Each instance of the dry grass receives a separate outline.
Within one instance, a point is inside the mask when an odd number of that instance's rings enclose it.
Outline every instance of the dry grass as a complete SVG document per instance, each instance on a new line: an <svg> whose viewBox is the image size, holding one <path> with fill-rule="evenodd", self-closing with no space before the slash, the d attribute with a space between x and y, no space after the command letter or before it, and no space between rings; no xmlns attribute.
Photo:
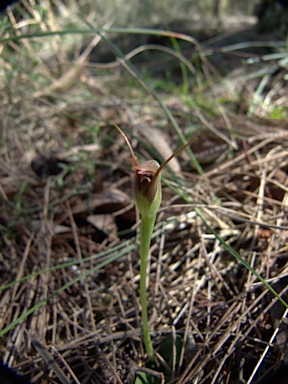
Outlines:
<svg viewBox="0 0 288 384"><path fill-rule="evenodd" d="M139 264L137 232L139 222L131 196L132 164L128 151L113 124L120 125L130 138L139 160L166 156L166 150L176 150L182 143L156 101L119 72L119 66L111 70L100 69L97 77L89 66L72 66L73 75L66 86L58 80L65 71L60 60L59 43L54 39L56 55L38 61L31 72L31 53L35 46L32 41L12 43L10 48L29 53L18 72L13 69L13 62L5 59L1 61L3 77L0 115L1 133L0 174L0 232L1 236L0 271L1 286L0 307L1 353L3 360L22 372L29 373L36 383L132 383L135 372L150 366L146 361L141 337L140 308L138 296ZM214 231L231 246L287 301L287 271L288 142L287 120L252 117L246 117L246 107L238 110L216 107L203 108L203 100L197 107L178 95L161 92L161 98L173 114L187 140L196 129L199 139L191 146L203 169L203 175L199 176L185 151L174 165L179 174L165 174L163 200L151 249L149 288L150 325L153 343L157 351L157 364L152 370L163 372L170 383L240 383L241 378L248 383L261 377L287 357L287 324L285 308L227 249L200 219L199 213ZM155 135L163 139L149 141L145 127L154 127ZM46 70L51 62L55 64L50 85ZM207 106L218 105L212 93L205 101Z"/></svg>

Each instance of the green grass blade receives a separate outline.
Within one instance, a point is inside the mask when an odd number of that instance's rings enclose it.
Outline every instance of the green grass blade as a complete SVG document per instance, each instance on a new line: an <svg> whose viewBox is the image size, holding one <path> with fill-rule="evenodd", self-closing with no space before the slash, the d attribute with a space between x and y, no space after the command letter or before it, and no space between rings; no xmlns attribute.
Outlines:
<svg viewBox="0 0 288 384"><path fill-rule="evenodd" d="M126 247L125 249L118 253L116 253L108 259L100 263L93 268L88 270L74 279L64 285L51 294L46 298L40 301L21 315L7 326L0 331L0 338L4 335L10 330L12 329L23 320L38 309L44 305L48 301L67 289L75 283L84 279L91 274L102 268L108 264L116 260L127 253L134 249L135 249L135 245L131 245L130 247Z"/></svg>
<svg viewBox="0 0 288 384"><path fill-rule="evenodd" d="M215 237L229 252L232 256L233 256L247 268L253 275L257 277L258 280L262 282L265 287L280 301L286 309L288 309L288 305L285 300L283 300L281 296L273 289L269 283L265 281L266 280L246 262L230 245L226 243L224 239L222 239L212 227L207 223L202 214L200 209L196 209L196 212L198 216L204 224Z"/></svg>

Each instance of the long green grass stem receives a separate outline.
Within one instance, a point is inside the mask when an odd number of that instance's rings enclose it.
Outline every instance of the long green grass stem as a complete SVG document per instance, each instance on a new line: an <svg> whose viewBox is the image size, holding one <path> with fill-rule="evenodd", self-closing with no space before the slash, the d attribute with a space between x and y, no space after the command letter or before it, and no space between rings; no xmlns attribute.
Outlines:
<svg viewBox="0 0 288 384"><path fill-rule="evenodd" d="M154 355L148 323L147 300L146 284L147 276L147 263L149 252L152 234L153 232L156 215L151 217L142 216L141 220L140 235L140 299L142 310L141 314L142 322L144 343L147 354L150 360L154 360Z"/></svg>

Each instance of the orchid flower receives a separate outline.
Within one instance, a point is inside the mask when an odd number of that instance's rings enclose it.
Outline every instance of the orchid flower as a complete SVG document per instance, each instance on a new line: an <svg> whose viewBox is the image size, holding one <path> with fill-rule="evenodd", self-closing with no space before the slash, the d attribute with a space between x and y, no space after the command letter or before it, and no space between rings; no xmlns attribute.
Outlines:
<svg viewBox="0 0 288 384"><path fill-rule="evenodd" d="M115 125L115 126L124 138L130 151L132 158L135 172L134 189L134 197L141 216L140 237L140 301L142 309L141 313L144 343L147 354L150 360L154 360L154 353L148 325L147 299L146 288L147 263L151 240L153 232L157 212L160 206L162 197L161 186L161 172L170 160L181 152L185 148L190 145L193 139L188 142L174 153L161 165L155 160L149 160L139 164L129 141L127 137L121 129Z"/></svg>

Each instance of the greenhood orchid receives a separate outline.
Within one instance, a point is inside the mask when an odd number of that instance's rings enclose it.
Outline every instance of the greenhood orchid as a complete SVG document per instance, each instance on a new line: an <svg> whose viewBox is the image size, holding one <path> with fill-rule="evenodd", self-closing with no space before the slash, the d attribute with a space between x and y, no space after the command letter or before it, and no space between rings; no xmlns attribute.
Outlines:
<svg viewBox="0 0 288 384"><path fill-rule="evenodd" d="M124 138L130 151L134 166L135 173L134 188L134 195L137 206L141 216L140 237L140 299L142 310L141 315L142 319L143 335L146 352L150 360L154 360L154 354L148 324L147 302L146 287L147 261L157 212L160 206L162 197L161 186L161 172L170 160L181 152L185 148L190 145L193 140L191 140L174 153L161 165L155 160L149 160L139 164L129 141L127 137L121 129L115 125L115 126Z"/></svg>

